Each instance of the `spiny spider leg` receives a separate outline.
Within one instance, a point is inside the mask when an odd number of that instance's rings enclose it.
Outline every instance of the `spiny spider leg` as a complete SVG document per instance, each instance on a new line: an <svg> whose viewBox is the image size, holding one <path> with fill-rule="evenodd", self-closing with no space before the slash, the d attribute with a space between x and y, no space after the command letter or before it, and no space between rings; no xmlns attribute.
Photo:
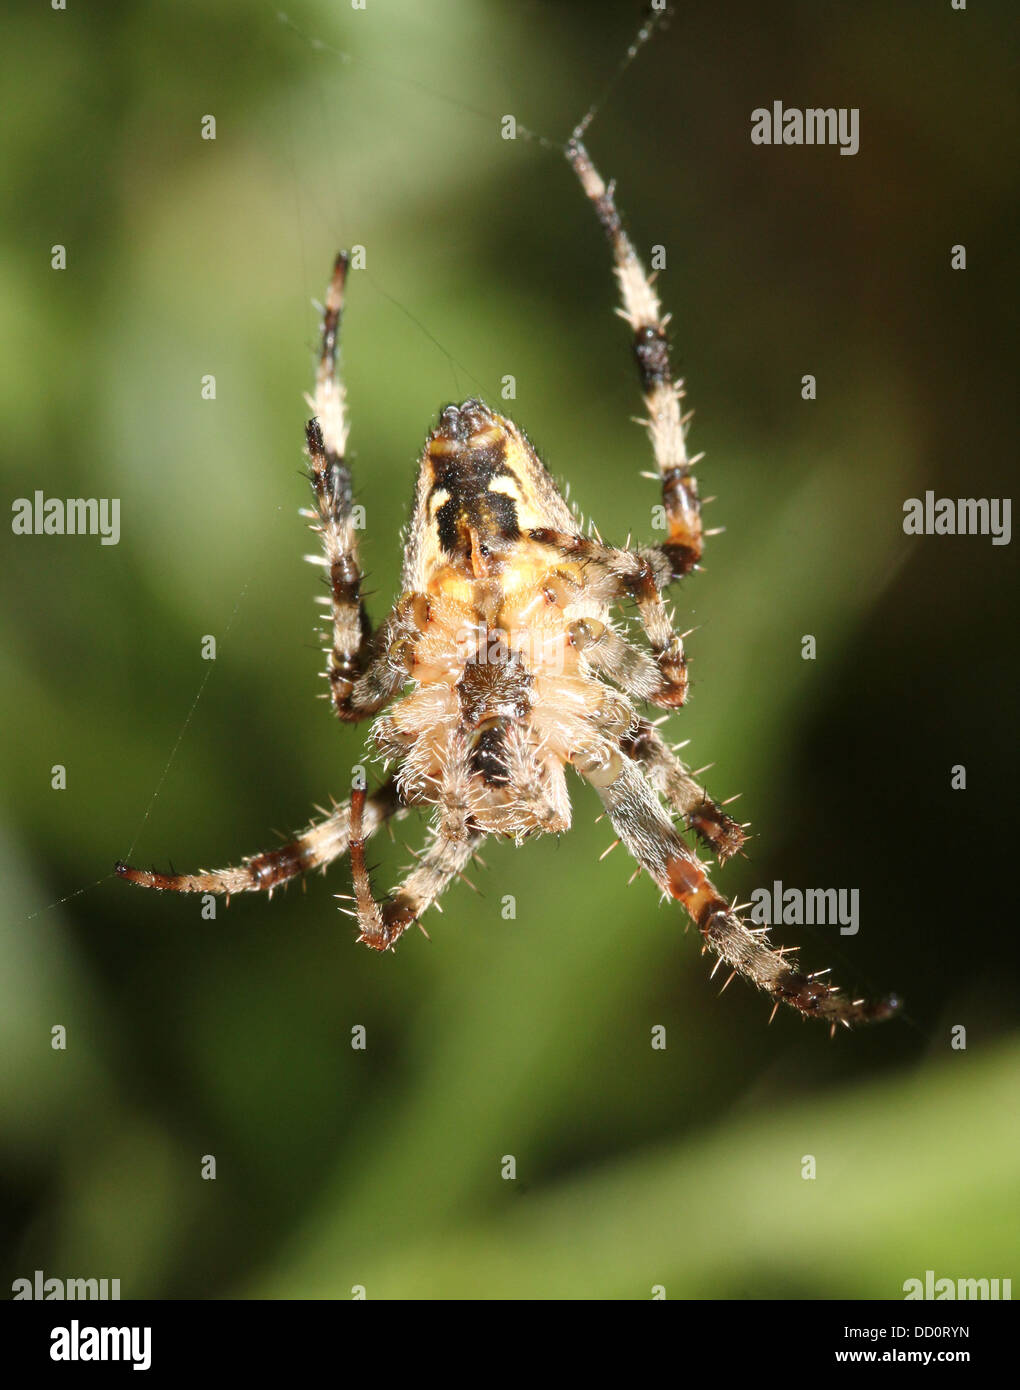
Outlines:
<svg viewBox="0 0 1020 1390"><path fill-rule="evenodd" d="M638 764L622 753L607 766L578 769L595 784L620 839L665 893L681 902L701 930L705 946L762 989L805 1014L845 1024L878 1021L894 1014L899 1004L895 997L873 1003L849 1000L834 987L789 968L782 951L769 947L763 930L750 930L718 895L701 866L674 829L656 795L658 789L722 858L738 849L743 837L739 828L706 798L686 772L657 738L639 733L636 753L652 782L643 781ZM596 211L611 247L626 320L634 333L634 353L648 410L647 428L661 479L668 538L661 546L641 550L628 565L625 552L603 552L573 541L574 554L584 549L636 599L665 687L648 698L664 706L683 704L688 684L681 640L672 633L660 595L669 582L694 570L701 558L703 535L697 486L692 470L698 459L687 456L681 385L673 380L666 334L667 322L653 287L621 223L612 188L605 185L580 141L569 142L566 155ZM632 561L644 561L648 573L637 572ZM570 538L549 536L550 543L564 545Z"/></svg>
<svg viewBox="0 0 1020 1390"><path fill-rule="evenodd" d="M529 539L557 550L562 555L594 569L602 580L588 576L587 593L608 601L629 596L635 600L641 624L649 639L659 678L654 688L639 693L658 707L674 708L684 704L688 689L687 665L682 639L673 629L660 590L660 583L668 582L669 576L659 559L660 575L656 575L653 559L659 558L656 551L645 554L607 546L591 538L547 528L534 528L528 532Z"/></svg>
<svg viewBox="0 0 1020 1390"><path fill-rule="evenodd" d="M663 316L658 296L622 225L611 184L607 188L582 144L573 139L567 146L567 157L593 205L609 241L623 304L622 315L634 333L633 349L648 412L646 426L662 482L662 496L667 526L667 541L646 553L661 556L670 579L681 578L697 566L702 556L702 527L697 485L691 468L699 460L690 458L686 452L685 421L680 409L683 389L673 380L666 334L669 316Z"/></svg>
<svg viewBox="0 0 1020 1390"><path fill-rule="evenodd" d="M309 827L284 846L245 859L241 866L189 874L166 874L135 868L121 862L116 865L117 875L139 886L165 891L223 894L273 890L294 877L316 868L324 868L347 851L350 839L351 802L339 806L325 819ZM397 794L396 779L392 778L367 798L359 824L362 842L373 834L391 817L402 813L404 808Z"/></svg>
<svg viewBox="0 0 1020 1390"><path fill-rule="evenodd" d="M345 459L347 433L344 389L337 372L338 338L348 257L341 251L336 260L325 303L314 397L307 399L318 415L305 426L316 511L304 513L322 539L324 557L309 557L328 568L333 629L327 673L334 710L343 720L356 721L376 713L406 680L406 664L392 658L393 637L416 638L412 605L407 600L393 611L379 633L378 652L374 653L369 622L360 597L361 575L354 522L351 477ZM348 848L349 803L281 847L249 858L240 866L194 874L164 874L117 863L116 874L130 882L163 891L225 893L269 891L307 870L328 865ZM390 816L404 810L393 779L369 798L365 832L369 836Z"/></svg>
<svg viewBox="0 0 1020 1390"><path fill-rule="evenodd" d="M894 995L879 1001L850 1000L835 987L791 968L782 949L773 949L766 940L766 928L750 929L717 893L701 864L676 831L657 796L634 761L622 753L595 773L578 768L595 786L619 838L664 893L682 903L701 933L705 946L759 988L805 1015L843 1024L874 1022L889 1018L899 1007Z"/></svg>
<svg viewBox="0 0 1020 1390"><path fill-rule="evenodd" d="M405 880L380 904L374 896L364 852L368 832L362 823L367 800L363 791L354 791L351 800L351 828L350 851L358 923L360 928L359 941L379 951L390 949L405 931L418 920L445 890L451 881L463 872L483 837L474 833L458 841L445 837L440 829Z"/></svg>
<svg viewBox="0 0 1020 1390"><path fill-rule="evenodd" d="M650 783L683 818L684 822L715 855L721 864L740 850L747 838L742 827L713 801L683 763L670 749L654 727L643 719L622 741L622 749L643 768Z"/></svg>
<svg viewBox="0 0 1020 1390"><path fill-rule="evenodd" d="M316 507L311 528L322 537L323 558L309 557L328 568L332 613L333 631L327 671L334 708L342 719L360 718L351 708L354 681L361 672L364 649L372 630L360 593L362 578L354 523L352 481L346 461L347 429L344 388L337 371L338 342L348 258L343 252L337 256L324 307L321 343L314 396L308 399L317 417L307 425L306 435Z"/></svg>
<svg viewBox="0 0 1020 1390"><path fill-rule="evenodd" d="M571 630L572 645L582 652L587 669L613 682L629 695L640 700L650 699L661 686L662 678L658 667L646 651L638 648L608 624L600 631L601 625L587 621Z"/></svg>
<svg viewBox="0 0 1020 1390"><path fill-rule="evenodd" d="M324 308L321 344L314 396L307 399L317 416L306 425L306 442L316 509L305 513L322 542L323 555L306 557L328 571L332 627L326 674L334 711L344 722L355 722L375 714L396 691L405 677L387 659L385 648L376 651L371 640L371 626L361 595L362 578L355 525L352 480L346 460L347 426L344 389L337 370L338 341L348 257L343 251L337 257Z"/></svg>

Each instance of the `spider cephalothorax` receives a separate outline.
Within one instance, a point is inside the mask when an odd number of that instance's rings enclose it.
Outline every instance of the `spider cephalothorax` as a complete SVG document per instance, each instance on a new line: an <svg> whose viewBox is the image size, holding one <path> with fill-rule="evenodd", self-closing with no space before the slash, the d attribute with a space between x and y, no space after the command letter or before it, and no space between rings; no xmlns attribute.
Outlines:
<svg viewBox="0 0 1020 1390"><path fill-rule="evenodd" d="M571 762L594 778L617 762L620 737L639 722L629 701L598 678L599 662L613 644L607 583L596 567L565 552L582 540L577 522L531 446L514 424L475 399L445 409L427 443L420 467L411 531L418 541L410 547L402 587L417 599L404 611L405 632L389 650L416 688L376 723L372 734L383 756L398 763L397 786L404 803L431 803L440 809L440 833L462 836L495 833L522 839L531 833L569 829L570 807L564 768ZM631 655L645 666L648 692L659 683L654 663L634 650Z"/></svg>
<svg viewBox="0 0 1020 1390"><path fill-rule="evenodd" d="M373 718L372 740L390 776L371 794L362 790L282 848L249 858L239 867L191 875L163 874L118 865L118 874L143 886L180 891L227 893L269 890L350 850L359 941L389 950L467 866L483 837L561 833L571 826L567 766L593 785L620 840L665 896L681 902L720 961L803 1014L847 1024L889 1017L897 1002L851 1000L819 977L800 973L714 890L704 864L680 832L689 831L722 863L744 844L744 829L714 803L640 710L649 704L669 711L685 703L688 685L683 639L673 629L662 591L698 566L704 538L693 466L658 298L621 224L614 200L579 142L567 152L610 242L648 415L646 422L661 484L666 534L661 544L643 549L615 548L586 533L520 428L476 399L445 407L429 436L419 465L398 602L374 634L362 601L343 388L335 368L348 258L339 256L327 296L312 418L306 432L316 509L308 514L321 540L331 616L326 673L333 710L344 722ZM432 807L434 835L412 872L384 901L376 900L365 861L364 843L384 822L414 807ZM632 603L646 642L636 645L618 611Z"/></svg>

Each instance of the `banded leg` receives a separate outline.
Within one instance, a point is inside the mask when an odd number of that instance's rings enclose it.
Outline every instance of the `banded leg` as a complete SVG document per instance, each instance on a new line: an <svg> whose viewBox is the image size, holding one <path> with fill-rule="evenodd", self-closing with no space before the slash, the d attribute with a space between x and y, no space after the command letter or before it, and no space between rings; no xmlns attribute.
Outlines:
<svg viewBox="0 0 1020 1390"><path fill-rule="evenodd" d="M225 894L266 891L271 895L276 887L299 875L316 868L324 869L347 850L350 840L351 802L335 807L332 814L307 829L283 846L245 859L240 866L191 874L166 874L134 868L122 862L115 865L117 875L139 886L165 891ZM366 797L359 830L363 841L372 835L391 817L401 815L405 809L397 794L395 778Z"/></svg>
<svg viewBox="0 0 1020 1390"><path fill-rule="evenodd" d="M327 292L314 396L307 398L316 415L306 426L306 448L311 467L310 478L315 499L315 510L304 514L311 519L312 530L322 538L323 555L306 557L328 571L332 628L326 671L334 712L344 721L353 722L375 714L391 693L385 684L385 668L370 660L371 625L361 596L362 579L354 521L352 479L346 460L348 429L343 386L337 368L339 330L348 260L346 253L339 253Z"/></svg>
<svg viewBox="0 0 1020 1390"><path fill-rule="evenodd" d="M788 948L772 948L767 939L767 927L750 928L716 892L702 865L677 833L652 788L646 783L636 763L621 753L614 764L589 778L595 786L619 838L665 894L682 904L702 934L705 949L713 951L720 959L776 1000L775 1009L783 1002L806 1016L824 1019L833 1025L883 1021L893 1015L900 1005L895 996L872 1002L848 999L839 989L822 981L824 971L808 976L791 967L787 960Z"/></svg>
<svg viewBox="0 0 1020 1390"><path fill-rule="evenodd" d="M682 385L673 381L666 335L669 316L663 316L658 296L622 225L611 184L607 188L582 144L573 139L567 146L567 156L588 198L592 201L611 248L623 306L621 313L633 332L633 349L649 418L645 422L661 480L663 503L667 526L667 539L657 549L667 564L671 580L682 577L696 567L702 556L703 535L697 485L692 470L698 459L689 457L686 448L686 419L681 413Z"/></svg>
<svg viewBox="0 0 1020 1390"><path fill-rule="evenodd" d="M711 799L685 766L672 752L652 725L642 720L635 731L626 737L622 745L624 751L643 768L651 784L666 800L668 805L682 816L685 824L716 856L720 864L740 850L747 838L742 827Z"/></svg>
<svg viewBox="0 0 1020 1390"><path fill-rule="evenodd" d="M594 567L602 574L602 584L587 584L590 596L608 601L629 596L635 600L642 626L648 638L658 673L658 682L650 689L636 692L659 707L676 708L685 702L688 690L687 664L681 636L675 633L660 590L660 583L668 581L669 576L660 559L657 573L653 558L657 558L656 552L646 555L625 549L609 547L589 537L545 528L534 528L527 533L530 539L549 546L566 558Z"/></svg>
<svg viewBox="0 0 1020 1390"><path fill-rule="evenodd" d="M350 849L357 917L360 929L358 940L378 951L390 949L407 929L416 922L465 868L483 837L474 833L463 839L449 839L439 831L406 879L380 904L374 896L364 852L368 829L362 818L367 805L364 792L354 792L351 801L351 830Z"/></svg>

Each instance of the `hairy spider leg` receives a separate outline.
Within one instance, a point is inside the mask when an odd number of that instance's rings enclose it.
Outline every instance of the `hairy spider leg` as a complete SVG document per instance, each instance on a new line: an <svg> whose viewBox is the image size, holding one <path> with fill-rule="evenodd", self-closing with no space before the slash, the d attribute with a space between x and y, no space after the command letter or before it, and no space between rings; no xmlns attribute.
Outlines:
<svg viewBox="0 0 1020 1390"><path fill-rule="evenodd" d="M621 223L612 185L607 186L595 168L584 146L575 139L567 145L567 156L599 218L610 244L623 305L621 314L633 332L633 350L648 413L646 426L661 480L663 505L667 524L667 539L656 550L670 579L682 578L699 564L702 555L703 535L697 484L692 469L701 457L689 458L686 447L686 418L681 414L682 384L673 379L666 333L669 317L663 315L656 291Z"/></svg>
<svg viewBox="0 0 1020 1390"><path fill-rule="evenodd" d="M356 722L376 714L401 686L406 674L389 659L392 614L375 642L361 592L363 578L359 557L352 480L346 457L348 430L344 387L338 372L339 333L349 257L346 252L338 253L323 310L321 341L314 395L306 399L317 414L306 426L306 445L316 509L305 513L322 543L323 554L305 558L327 570L332 630L326 651L329 695L335 714L344 722Z"/></svg>
<svg viewBox="0 0 1020 1390"><path fill-rule="evenodd" d="M715 890L702 865L674 828L656 794L632 759L622 754L610 772L593 777L578 768L594 784L616 832L633 857L665 894L682 904L701 933L704 945L757 987L805 1015L845 1025L886 1020L899 1008L895 996L872 1002L850 999L835 986L820 980L825 971L810 976L790 967L786 948L772 948L767 939L767 927L750 928Z"/></svg>
<svg viewBox="0 0 1020 1390"><path fill-rule="evenodd" d="M297 876L317 868L324 868L347 851L350 842L351 802L337 806L324 820L312 824L288 843L275 849L245 858L240 866L189 874L166 874L132 867L122 862L116 864L116 873L127 881L140 886L165 891L225 894L266 891L271 894L275 888ZM358 827L363 840L371 836L391 817L401 815L405 810L397 794L395 777L367 797Z"/></svg>
<svg viewBox="0 0 1020 1390"><path fill-rule="evenodd" d="M641 720L637 727L626 735L621 745L624 751L640 765L651 784L665 799L668 805L682 817L685 825L714 853L721 864L741 849L746 839L743 827L721 809L711 798L680 759L672 752L656 729L647 720Z"/></svg>
<svg viewBox="0 0 1020 1390"><path fill-rule="evenodd" d="M369 828L362 821L367 805L364 791L352 793L350 849L356 907L355 913L360 928L359 941L378 951L389 950L441 895L453 879L461 875L484 836L471 833L464 838L452 839L443 834L441 827L402 883L380 904L374 896L364 851Z"/></svg>
<svg viewBox="0 0 1020 1390"><path fill-rule="evenodd" d="M589 595L607 602L629 597L635 601L641 624L648 638L658 677L649 687L643 683L640 665L632 664L640 682L631 689L625 684L626 671L610 670L612 677L626 689L660 707L671 709L683 705L688 693L687 665L682 639L673 629L649 555L606 545L589 537L544 527L531 529L527 534L530 540L549 547L565 558L586 566L593 572L587 576L586 588Z"/></svg>

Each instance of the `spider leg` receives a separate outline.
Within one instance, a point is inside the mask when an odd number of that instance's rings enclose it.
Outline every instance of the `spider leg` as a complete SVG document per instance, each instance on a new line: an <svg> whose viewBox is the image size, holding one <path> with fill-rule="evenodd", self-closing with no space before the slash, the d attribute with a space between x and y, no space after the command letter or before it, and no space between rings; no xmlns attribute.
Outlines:
<svg viewBox="0 0 1020 1390"><path fill-rule="evenodd" d="M519 842L524 835L534 830L558 835L571 828L571 806L562 763L557 758L542 758L540 749L533 746L527 729L517 723L508 731L505 745L508 784L514 791L514 800L508 820L507 831L515 835Z"/></svg>
<svg viewBox="0 0 1020 1390"><path fill-rule="evenodd" d="M357 539L351 474L345 458L348 433L344 388L337 369L338 340L348 260L346 253L339 253L327 292L314 396L307 398L316 415L306 426L306 447L311 466L310 476L316 509L304 514L310 518L312 530L321 537L323 555L307 557L328 571L332 625L326 672L333 709L340 719L352 723L375 714L402 683L403 674L394 670L385 653L373 647L371 626L361 595L362 574Z"/></svg>
<svg viewBox="0 0 1020 1390"><path fill-rule="evenodd" d="M624 229L615 203L613 185L607 186L595 169L584 146L574 139L567 145L567 157L593 205L609 241L623 304L622 315L633 331L633 349L648 414L646 425L661 480L667 539L657 549L672 579L680 578L695 568L701 559L703 534L697 484L692 471L697 460L687 456L685 418L681 413L682 386L673 380L666 334L668 316L663 316L656 291Z"/></svg>
<svg viewBox="0 0 1020 1390"><path fill-rule="evenodd" d="M533 528L527 534L531 540L547 545L564 557L586 566L586 592L607 602L626 597L634 598L639 618L650 643L658 675L651 689L640 689L642 697L661 707L674 708L684 704L688 689L687 664L681 635L675 633L661 594L661 586L669 580L668 570L658 551L643 553L607 546L589 537L549 528Z"/></svg>
<svg viewBox="0 0 1020 1390"><path fill-rule="evenodd" d="M463 872L483 837L474 833L459 839L446 836L441 827L406 879L380 904L374 896L364 854L367 826L363 827L362 820L367 803L365 793L356 791L352 794L350 848L357 916L360 929L358 940L378 951L390 949L405 931L418 920L445 890L451 881Z"/></svg>
<svg viewBox="0 0 1020 1390"><path fill-rule="evenodd" d="M682 904L701 933L705 946L760 989L805 1015L844 1025L885 1020L900 1006L895 996L879 1001L851 1000L833 985L790 967L784 948L774 949L767 941L765 928L751 929L722 899L709 880L701 863L679 836L651 786L645 781L636 763L624 754L619 754L595 771L578 768L595 786L619 838L665 894Z"/></svg>
<svg viewBox="0 0 1020 1390"><path fill-rule="evenodd" d="M660 670L647 652L637 647L609 625L592 638L582 633L580 639L574 638L573 644L582 657L585 669L613 682L627 694L640 700L650 700L660 688L662 682Z"/></svg>
<svg viewBox="0 0 1020 1390"><path fill-rule="evenodd" d="M740 850L746 839L743 828L717 805L694 778L687 767L674 755L653 726L644 720L622 740L622 749L641 766L653 788L664 797L668 805L682 816L685 824L716 854L720 864Z"/></svg>
<svg viewBox="0 0 1020 1390"><path fill-rule="evenodd" d="M349 802L337 807L326 819L314 824L283 846L245 859L241 866L189 874L166 874L135 868L123 863L116 864L117 875L139 886L165 891L225 894L258 891L272 892L277 886L315 868L323 868L347 851L350 839L351 806ZM401 814L405 809L397 794L395 778L390 780L366 798L360 824L362 839L372 835L392 816Z"/></svg>

